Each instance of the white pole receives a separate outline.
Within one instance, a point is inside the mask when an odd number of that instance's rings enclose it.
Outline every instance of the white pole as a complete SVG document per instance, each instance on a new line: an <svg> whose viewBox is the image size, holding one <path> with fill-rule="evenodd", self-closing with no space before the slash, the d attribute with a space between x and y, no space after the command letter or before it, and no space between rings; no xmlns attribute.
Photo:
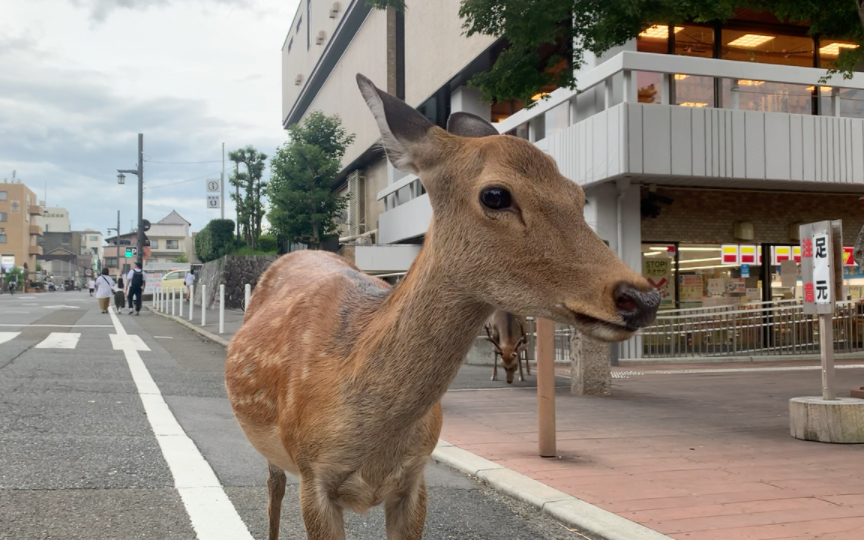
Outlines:
<svg viewBox="0 0 864 540"><path fill-rule="evenodd" d="M202 295L202 305L201 326L206 326L206 311L207 307L206 292L206 284L202 284L202 289L201 287Z"/></svg>
<svg viewBox="0 0 864 540"><path fill-rule="evenodd" d="M175 314L176 288L172 288L171 291L171 315L174 316Z"/></svg>
<svg viewBox="0 0 864 540"><path fill-rule="evenodd" d="M194 311L194 285L190 286L190 298L189 303L190 301L189 312L189 321L193 321Z"/></svg>
<svg viewBox="0 0 864 540"><path fill-rule="evenodd" d="M157 290L154 286L153 293L152 304L155 309L157 305Z"/></svg>
<svg viewBox="0 0 864 540"><path fill-rule="evenodd" d="M183 315L184 295L185 291L186 290L182 291L178 299L179 303L179 317L182 319Z"/></svg>
<svg viewBox="0 0 864 540"><path fill-rule="evenodd" d="M244 287L244 319L246 310L248 310L251 294L251 285L247 283Z"/></svg>
<svg viewBox="0 0 864 540"><path fill-rule="evenodd" d="M224 333L224 306L225 288L224 284L220 284L219 289L219 332L220 334Z"/></svg>
<svg viewBox="0 0 864 540"><path fill-rule="evenodd" d="M164 312L162 313L167 313L167 293L163 288L161 296L160 294L161 307L160 311Z"/></svg>

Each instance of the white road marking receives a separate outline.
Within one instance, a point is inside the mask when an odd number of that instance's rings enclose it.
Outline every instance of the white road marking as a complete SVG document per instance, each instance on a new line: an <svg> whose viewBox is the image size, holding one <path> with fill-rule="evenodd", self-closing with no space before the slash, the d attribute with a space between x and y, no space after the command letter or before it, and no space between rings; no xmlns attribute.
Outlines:
<svg viewBox="0 0 864 540"><path fill-rule="evenodd" d="M18 324L0 324L0 327L34 327L57 328L113 328L113 325L87 325L65 324L35 324L22 323Z"/></svg>
<svg viewBox="0 0 864 540"><path fill-rule="evenodd" d="M79 307L75 306L59 305L55 305L53 306L44 306L45 309L79 309Z"/></svg>
<svg viewBox="0 0 864 540"><path fill-rule="evenodd" d="M13 313L16 314L27 314L31 313L30 311L10 310L2 312L5 314L9 314Z"/></svg>
<svg viewBox="0 0 864 540"><path fill-rule="evenodd" d="M38 349L73 349L76 347L81 334L79 333L53 332L41 342L34 347Z"/></svg>
<svg viewBox="0 0 864 540"><path fill-rule="evenodd" d="M157 339L173 339L173 337L169 336L151 336Z"/></svg>
<svg viewBox="0 0 864 540"><path fill-rule="evenodd" d="M127 334L121 335L111 334L109 335L114 350L126 350L149 351L151 350L138 335L131 335Z"/></svg>
<svg viewBox="0 0 864 540"><path fill-rule="evenodd" d="M165 402L157 385L150 375L137 350L130 347L122 349L147 416L175 482L175 486L183 502L198 540L219 540L227 538L242 540L252 540L252 536L225 492L209 464L182 428ZM114 339L128 335L113 310L108 310L117 334L111 338L114 343L132 343Z"/></svg>
<svg viewBox="0 0 864 540"><path fill-rule="evenodd" d="M20 332L0 332L0 344L10 341L19 335L20 335Z"/></svg>

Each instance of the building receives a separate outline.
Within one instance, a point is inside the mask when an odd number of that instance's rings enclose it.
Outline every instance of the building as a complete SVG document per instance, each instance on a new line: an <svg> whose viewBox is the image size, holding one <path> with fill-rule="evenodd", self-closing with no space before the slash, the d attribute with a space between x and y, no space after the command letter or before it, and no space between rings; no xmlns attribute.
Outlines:
<svg viewBox="0 0 864 540"><path fill-rule="evenodd" d="M195 254L193 235L190 231L191 224L174 211L156 223L152 223L150 228L145 234L150 244L145 250L145 270L148 265L157 265L161 267L175 261L180 255L185 255L189 263L200 263ZM118 268L128 271L135 262L136 257L126 257L126 246L137 246L137 232L133 231L119 236L119 246L114 245L118 237L111 237L104 239L108 245L103 247L105 265L113 276Z"/></svg>
<svg viewBox="0 0 864 540"><path fill-rule="evenodd" d="M97 236L101 239L101 233L87 229L86 231L52 232L46 232L40 240L40 245L44 253L38 257L40 264L49 276L53 276L55 283L59 280L69 280L81 282L85 279L87 270L94 274L101 270L101 240L97 247L92 245L98 242L89 238Z"/></svg>
<svg viewBox="0 0 864 540"><path fill-rule="evenodd" d="M44 232L71 232L71 223L68 210L61 207L45 207L43 215L38 219L38 223L43 227Z"/></svg>
<svg viewBox="0 0 864 540"><path fill-rule="evenodd" d="M18 183L0 183L0 263L4 271L12 267L26 268L29 272L36 272L36 258L42 254L42 249L38 243L43 234L43 228L35 222L37 217L42 215L43 210L38 201L36 194L24 184Z"/></svg>
<svg viewBox="0 0 864 540"><path fill-rule="evenodd" d="M801 291L780 276L783 261L797 259L797 224L830 219L843 219L846 246L851 246L864 222L860 198L864 190L864 74L819 84L841 49L852 45L830 37L810 38L807 24L786 24L769 14L740 10L731 21L669 25L659 21L633 40L599 57L590 56L577 74L578 92L552 86L536 96L534 108L517 101L486 104L466 82L493 62L506 43L487 36L463 37L458 0L431 2L408 0L405 12L370 10L362 0L348 1L340 11L328 0L302 2L283 45L283 126L299 122L313 110L340 115L347 131L357 136L344 158L340 184L333 188L351 195L351 208L344 216L347 244L365 232L375 245L353 245L355 261L366 272L406 270L431 221L431 206L419 178L394 170L376 149L379 132L356 87L354 77L359 71L442 127L452 112L467 111L492 121L500 133L528 139L556 159L562 173L584 188L589 202L584 215L593 228L624 261L659 286L666 309L773 300L800 296ZM846 281L852 298L864 297L864 275L849 268Z"/></svg>

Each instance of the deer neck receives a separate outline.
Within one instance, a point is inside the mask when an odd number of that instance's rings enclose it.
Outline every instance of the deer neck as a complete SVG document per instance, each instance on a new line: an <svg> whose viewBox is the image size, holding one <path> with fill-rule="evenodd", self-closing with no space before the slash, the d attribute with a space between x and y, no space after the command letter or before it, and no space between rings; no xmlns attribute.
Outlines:
<svg viewBox="0 0 864 540"><path fill-rule="evenodd" d="M396 287L368 327L365 337L373 338L360 345L370 353L360 364L360 389L375 401L382 420L392 427L399 425L405 427L419 421L441 399L458 372L483 323L494 308L459 289L454 269L445 259L437 258L434 247L426 244L403 282Z"/></svg>

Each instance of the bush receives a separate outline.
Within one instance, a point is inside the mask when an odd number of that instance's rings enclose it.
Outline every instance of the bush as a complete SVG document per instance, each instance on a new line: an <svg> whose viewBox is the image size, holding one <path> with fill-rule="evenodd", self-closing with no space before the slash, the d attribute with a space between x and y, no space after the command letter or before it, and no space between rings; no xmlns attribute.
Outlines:
<svg viewBox="0 0 864 540"><path fill-rule="evenodd" d="M233 220L227 219L216 219L211 221L195 236L195 247L198 258L203 262L208 262L219 258L226 254L230 253L234 247L234 224Z"/></svg>
<svg viewBox="0 0 864 540"><path fill-rule="evenodd" d="M278 244L275 235L265 234L259 237L258 242L258 250L267 253L276 253L278 250Z"/></svg>

